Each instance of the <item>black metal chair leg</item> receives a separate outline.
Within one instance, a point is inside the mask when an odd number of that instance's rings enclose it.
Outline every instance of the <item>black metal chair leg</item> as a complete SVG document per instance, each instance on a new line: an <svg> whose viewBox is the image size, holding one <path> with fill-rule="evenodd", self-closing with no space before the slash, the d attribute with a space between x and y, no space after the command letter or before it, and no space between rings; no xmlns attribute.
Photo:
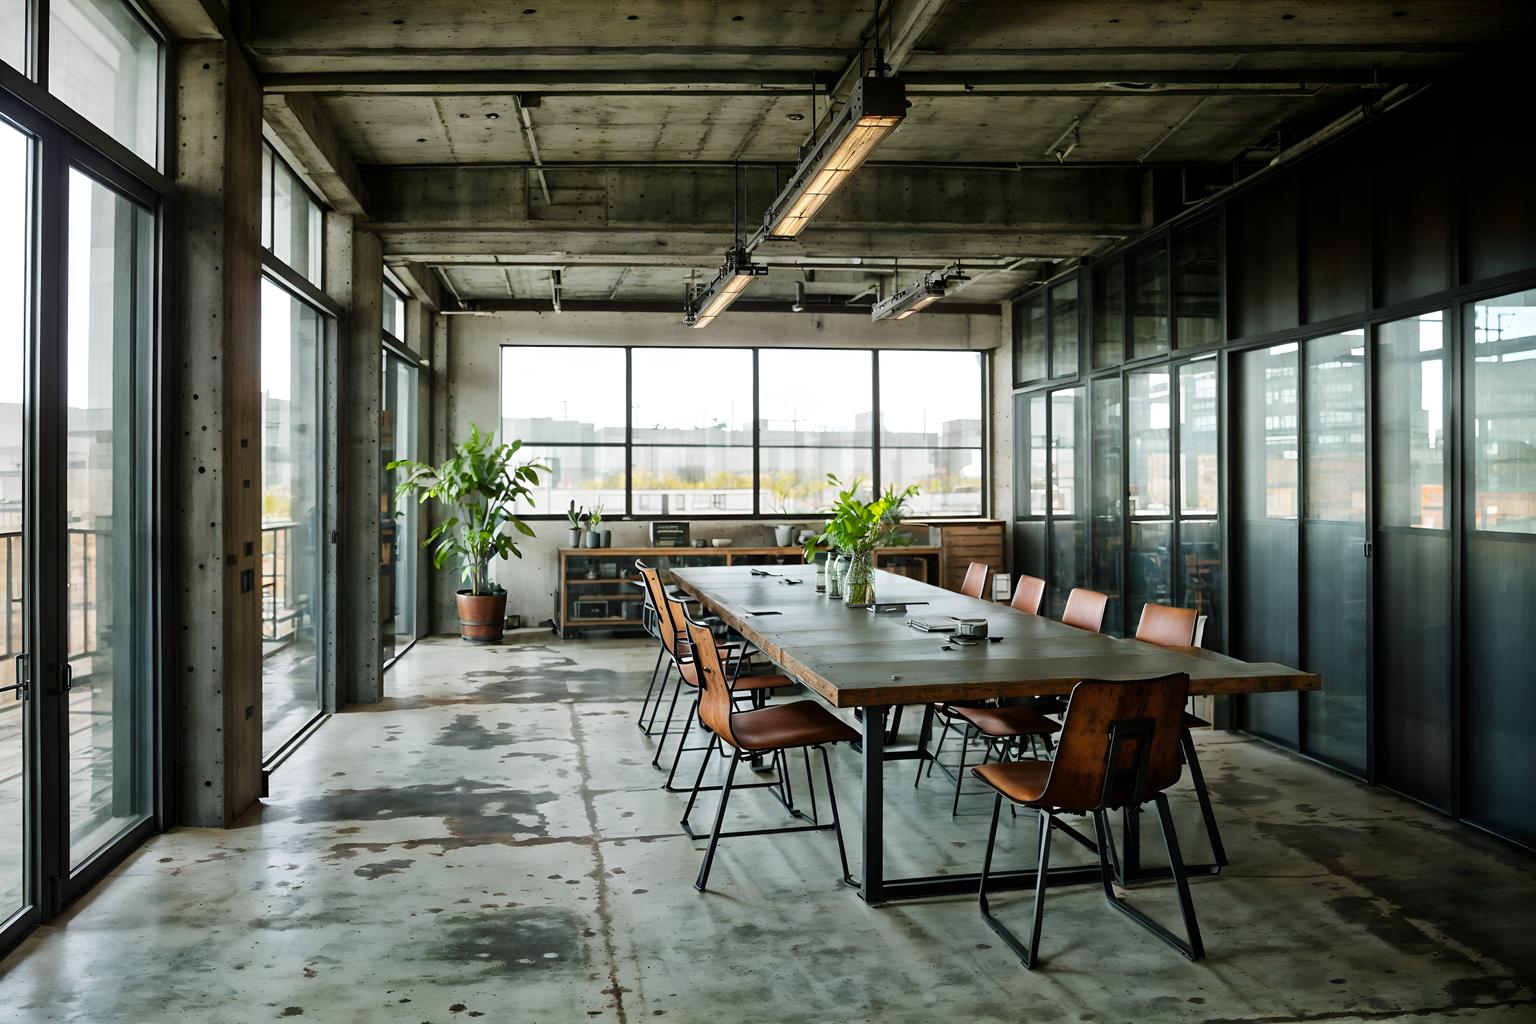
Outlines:
<svg viewBox="0 0 1536 1024"><path fill-rule="evenodd" d="M819 817L814 780L808 748L802 748L807 779L807 786L809 791L811 807L811 820L813 824L819 824Z"/></svg>
<svg viewBox="0 0 1536 1024"><path fill-rule="evenodd" d="M952 818L958 814L958 806L967 759L967 750L970 737L970 728L968 724L963 733L960 745L960 759L955 780L955 791L952 806Z"/></svg>
<svg viewBox="0 0 1536 1024"><path fill-rule="evenodd" d="M1203 959L1204 952L1193 907L1184 866L1166 797L1159 792L1154 799L1178 896L1187 939L1183 940L1114 893L1109 862L1106 855L1108 827L1101 811L1094 814L1096 834L1100 848L1100 873L1105 896L1108 903L1137 922L1191 960Z"/></svg>
<svg viewBox="0 0 1536 1024"><path fill-rule="evenodd" d="M698 697L696 693L682 732L677 743L672 763L666 779L663 785L663 789L669 792L673 791L673 782L682 754L686 747L686 743L693 722L698 715Z"/></svg>
<svg viewBox="0 0 1536 1024"><path fill-rule="evenodd" d="M939 743L934 751L933 756L927 763L926 773L923 763L919 761L919 774L931 777L932 768L942 754L942 750L951 728L948 720L941 717L940 721L941 729Z"/></svg>
<svg viewBox="0 0 1536 1024"><path fill-rule="evenodd" d="M674 665L669 657L663 665L662 674L655 700L651 707L651 716L645 727L645 732L647 736L653 735L655 722L666 694L667 684L672 677Z"/></svg>
<svg viewBox="0 0 1536 1024"><path fill-rule="evenodd" d="M1027 969L1032 969L1038 961L1038 952L1042 930L1053 816L1044 810L1040 811L1040 832L1034 905L1032 913L1031 936L1028 944L1023 943L991 913L986 894L987 877L990 873L1001 806L1004 798L999 794L995 799L994 806L978 891L978 901L981 914L989 926L1016 954Z"/></svg>
<svg viewBox="0 0 1536 1024"><path fill-rule="evenodd" d="M1181 734L1180 743L1200 807L1215 864L1219 867L1225 867L1228 863L1220 833L1190 730L1185 728Z"/></svg>
<svg viewBox="0 0 1536 1024"><path fill-rule="evenodd" d="M834 832L839 852L842 871L842 883L855 887L859 884L851 877L835 797L835 789L830 768L830 760L826 747L818 747L822 757L828 792L828 798Z"/></svg>
<svg viewBox="0 0 1536 1024"><path fill-rule="evenodd" d="M1184 863L1166 794L1159 792L1155 798L1160 826L1165 842L1165 848L1175 883L1187 938L1187 946L1181 950L1192 960L1202 959L1204 955L1203 943L1196 918Z"/></svg>
<svg viewBox="0 0 1536 1024"><path fill-rule="evenodd" d="M706 747L693 788L686 803L682 819L685 835L691 834L691 826L687 824L701 787L703 777L710 762L710 756L719 740L717 736L712 734L710 742Z"/></svg>
<svg viewBox="0 0 1536 1024"><path fill-rule="evenodd" d="M741 753L738 749L734 754L722 791L714 825L701 869L694 887L700 892L706 891L708 877L716 851L736 771L742 759Z"/></svg>
<svg viewBox="0 0 1536 1024"><path fill-rule="evenodd" d="M637 725L643 732L645 728L644 722L646 711L650 703L652 694L655 689L662 666L662 660L666 653L665 648L659 646L656 664L653 669L647 691L637 718Z"/></svg>
<svg viewBox="0 0 1536 1024"><path fill-rule="evenodd" d="M653 767L660 769L659 760L666 741L675 712L676 703L684 685L680 671L678 683L674 690L671 703L668 712L652 763Z"/></svg>

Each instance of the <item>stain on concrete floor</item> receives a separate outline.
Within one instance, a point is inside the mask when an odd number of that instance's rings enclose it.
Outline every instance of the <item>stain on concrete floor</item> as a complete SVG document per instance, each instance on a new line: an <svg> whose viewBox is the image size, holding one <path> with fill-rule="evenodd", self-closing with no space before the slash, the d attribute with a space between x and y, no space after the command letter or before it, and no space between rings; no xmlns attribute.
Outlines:
<svg viewBox="0 0 1536 1024"><path fill-rule="evenodd" d="M665 793L648 763L655 747L633 724L656 652L645 642L557 641L530 631L497 648L471 648L449 639L420 642L386 674L386 703L333 718L273 778L273 796L230 831L180 830L151 840L106 882L0 965L0 1021L236 1024L289 1017L330 1022L577 1021L865 1021L1196 1022L1466 1020L1489 1024L1536 1020L1536 857L1250 739L1212 732L1197 737L1233 865L1192 885L1209 958L1192 965L1109 909L1094 886L1049 891L1040 969L1027 973L983 924L970 897L869 909L837 881L836 850L826 833L725 841L706 896L691 889L703 848L677 831L684 797ZM898 767L887 790L890 871L907 873L973 870L985 835L987 800L967 797L951 820L949 788L936 776L914 792ZM846 749L833 757L856 876L859 760ZM1000 827L999 862L1023 864L1031 856L1035 822L1023 814ZM744 793L728 815L733 828L784 823L780 807L760 793ZM1194 801L1182 783L1173 803L1187 857L1207 851ZM1177 909L1165 885L1133 892L1148 912L1167 920ZM1021 923L1029 911L1025 893L995 899L997 913ZM1059 843L1052 860L1070 864L1081 852Z"/></svg>

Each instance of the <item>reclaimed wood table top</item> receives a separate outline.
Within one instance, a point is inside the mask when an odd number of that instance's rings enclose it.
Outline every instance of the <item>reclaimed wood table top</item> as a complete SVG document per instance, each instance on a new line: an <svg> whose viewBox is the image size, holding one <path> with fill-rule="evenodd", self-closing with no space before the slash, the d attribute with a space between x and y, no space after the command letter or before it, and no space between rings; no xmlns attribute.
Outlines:
<svg viewBox="0 0 1536 1024"><path fill-rule="evenodd" d="M744 566L673 569L674 583L833 705L840 708L926 703L1005 696L1068 694L1080 679L1137 679L1177 672L1189 673L1191 694L1232 694L1321 689L1320 676L1275 663L1251 663L1196 648L1171 648L1086 632L1042 616L1020 613L1003 604L975 599L878 569L874 588L879 602L914 602L905 613L875 613L834 601L815 591L813 566L773 566L774 576L757 576ZM989 635L1003 639L965 647L950 642L948 635L922 632L907 625L908 619L947 617L987 618Z"/></svg>

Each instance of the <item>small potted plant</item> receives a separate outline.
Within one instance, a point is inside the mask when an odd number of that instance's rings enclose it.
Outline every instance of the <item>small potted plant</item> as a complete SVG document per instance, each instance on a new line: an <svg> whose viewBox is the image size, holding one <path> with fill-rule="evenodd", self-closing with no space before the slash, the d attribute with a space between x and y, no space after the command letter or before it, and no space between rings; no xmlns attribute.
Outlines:
<svg viewBox="0 0 1536 1024"><path fill-rule="evenodd" d="M491 558L522 557L513 533L532 538L535 531L513 512L518 501L533 505L533 488L547 467L534 461L515 461L522 442L495 444L493 436L472 425L469 439L456 445L453 455L438 467L408 460L390 462L386 469L406 473L397 488L401 499L414 495L421 504L433 499L445 509L445 519L422 541L423 547L434 547L434 565L439 569L454 558L468 587L457 591L457 605L462 639L479 643L498 643L502 640L507 596L505 589L488 578Z"/></svg>
<svg viewBox="0 0 1536 1024"><path fill-rule="evenodd" d="M599 528L601 524L603 507L600 502L591 509L587 516L587 527L583 537L582 547L594 549L601 547L601 536Z"/></svg>
<svg viewBox="0 0 1536 1024"><path fill-rule="evenodd" d="M851 606L868 606L875 604L873 551L885 542L899 524L905 503L920 492L915 484L900 492L890 485L878 499L866 503L857 496L864 482L856 477L846 489L837 477L829 474L828 483L840 489L829 519L820 535L805 544L805 560L812 561L818 543L825 542L850 558L842 584L843 599ZM833 586L829 579L829 595Z"/></svg>
<svg viewBox="0 0 1536 1024"><path fill-rule="evenodd" d="M789 515L792 499L798 495L800 488L782 476L775 480L771 494L771 509L775 515ZM776 545L781 548L791 547L794 543L797 526L791 523L776 524L773 529Z"/></svg>
<svg viewBox="0 0 1536 1024"><path fill-rule="evenodd" d="M569 505L566 515L569 523L567 547L574 548L580 547L582 543L582 535L587 515L585 510L581 508L572 500Z"/></svg>

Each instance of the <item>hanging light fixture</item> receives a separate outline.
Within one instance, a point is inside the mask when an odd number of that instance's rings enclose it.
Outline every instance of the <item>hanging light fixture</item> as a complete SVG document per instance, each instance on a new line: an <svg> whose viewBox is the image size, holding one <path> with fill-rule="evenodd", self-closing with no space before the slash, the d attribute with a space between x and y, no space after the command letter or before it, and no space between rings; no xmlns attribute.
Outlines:
<svg viewBox="0 0 1536 1024"><path fill-rule="evenodd" d="M971 279L964 274L958 261L946 268L928 273L919 281L899 291L875 304L871 312L872 320L903 319L922 310L933 303L945 297L951 283L963 283Z"/></svg>
<svg viewBox="0 0 1536 1024"><path fill-rule="evenodd" d="M860 78L835 122L797 167L789 182L770 206L764 218L763 231L771 238L796 238L821 207L868 157L874 149L904 118L907 105L904 86L900 78L872 77Z"/></svg>
<svg viewBox="0 0 1536 1024"><path fill-rule="evenodd" d="M729 307L754 279L769 273L766 265L751 263L749 254L744 248L736 247L727 252L726 259L719 272L709 284L695 291L689 298L685 306L685 325L692 328L703 328Z"/></svg>

